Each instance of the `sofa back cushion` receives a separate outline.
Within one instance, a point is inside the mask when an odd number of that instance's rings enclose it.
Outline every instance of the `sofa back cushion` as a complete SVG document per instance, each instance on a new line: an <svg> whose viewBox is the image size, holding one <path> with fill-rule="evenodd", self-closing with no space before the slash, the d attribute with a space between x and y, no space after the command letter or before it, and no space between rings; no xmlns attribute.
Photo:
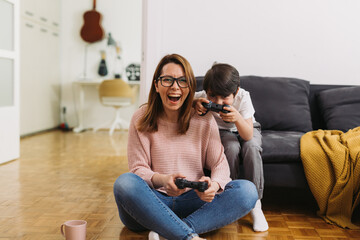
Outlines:
<svg viewBox="0 0 360 240"><path fill-rule="evenodd" d="M204 76L197 76L196 79L196 91L201 91L203 90L203 86Z"/></svg>
<svg viewBox="0 0 360 240"><path fill-rule="evenodd" d="M354 87L345 87L333 89L325 90L318 93L318 101L319 107L324 118L327 129L334 130L338 130L347 131L350 129L360 126L360 87Z"/></svg>
<svg viewBox="0 0 360 240"><path fill-rule="evenodd" d="M305 132L312 130L312 126L309 103L310 82L304 80L292 78L269 77L249 76L240 76L240 86L249 92L255 109L255 119L261 124L262 130L296 131Z"/></svg>

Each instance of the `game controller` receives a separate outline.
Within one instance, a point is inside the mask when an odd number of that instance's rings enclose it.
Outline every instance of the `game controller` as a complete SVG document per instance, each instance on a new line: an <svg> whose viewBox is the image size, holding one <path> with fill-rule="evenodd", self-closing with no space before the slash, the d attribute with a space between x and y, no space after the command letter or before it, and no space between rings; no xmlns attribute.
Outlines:
<svg viewBox="0 0 360 240"><path fill-rule="evenodd" d="M226 105L222 105L214 103L210 101L208 102L210 103L204 103L203 101L202 105L208 110L204 113L200 115L202 116L205 115L209 110L211 111L218 112L229 113L230 111L224 109L224 107L229 107L231 106L224 104Z"/></svg>
<svg viewBox="0 0 360 240"><path fill-rule="evenodd" d="M189 181L185 179L181 178L177 178L175 181L176 186L180 189L183 189L187 187L190 188L196 189L200 192L204 192L208 187L208 183L206 182L199 182Z"/></svg>

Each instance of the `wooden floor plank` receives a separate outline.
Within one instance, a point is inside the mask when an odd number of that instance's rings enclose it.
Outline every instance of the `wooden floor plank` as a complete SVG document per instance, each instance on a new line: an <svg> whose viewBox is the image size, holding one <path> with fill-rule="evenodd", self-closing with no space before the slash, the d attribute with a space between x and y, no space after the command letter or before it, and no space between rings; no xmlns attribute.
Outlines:
<svg viewBox="0 0 360 240"><path fill-rule="evenodd" d="M116 132L110 137L107 131L75 133L69 132L53 131L21 139L21 155L20 159L0 165L0 240L16 239L35 240L43 239L50 240L63 239L60 232L60 225L67 220L76 219L83 219L88 222L87 233L87 239L122 240L136 240L147 239L148 232L136 233L130 231L120 222L112 190L113 184L117 177L128 170L127 163L127 132ZM232 224L215 231L201 235L209 240L234 240L238 239L261 240L265 239L278 240L323 239L327 240L338 239L360 239L360 231L343 229L326 223L316 215L316 206L311 196L295 191L294 192L265 189L263 204L263 208L270 227L269 231L262 233L255 233L252 229L252 221L249 215Z"/></svg>

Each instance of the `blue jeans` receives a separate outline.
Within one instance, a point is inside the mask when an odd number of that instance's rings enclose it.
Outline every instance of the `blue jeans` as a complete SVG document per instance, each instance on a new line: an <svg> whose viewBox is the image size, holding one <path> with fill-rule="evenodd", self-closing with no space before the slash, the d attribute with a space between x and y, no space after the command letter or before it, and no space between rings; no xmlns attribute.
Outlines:
<svg viewBox="0 0 360 240"><path fill-rule="evenodd" d="M249 181L245 180L234 180L227 184L224 191L220 194L216 195L212 202L208 203L201 200L197 195L193 189L177 197L170 197L165 194L150 188L146 182L138 176L132 173L125 173L118 177L114 185L114 193L119 212L120 217L124 225L134 232L151 230L156 232L167 239L175 239L184 240L191 239L199 234L211 231L220 228L233 222L244 216L254 207L258 197L257 191L255 185Z"/></svg>

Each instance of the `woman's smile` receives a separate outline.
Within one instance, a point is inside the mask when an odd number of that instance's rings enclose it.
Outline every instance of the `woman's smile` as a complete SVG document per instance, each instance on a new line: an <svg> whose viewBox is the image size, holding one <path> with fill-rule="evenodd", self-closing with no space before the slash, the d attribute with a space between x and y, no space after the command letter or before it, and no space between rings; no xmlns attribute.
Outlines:
<svg viewBox="0 0 360 240"><path fill-rule="evenodd" d="M180 100L181 96L181 94L170 94L169 93L168 98L172 103L176 103Z"/></svg>

